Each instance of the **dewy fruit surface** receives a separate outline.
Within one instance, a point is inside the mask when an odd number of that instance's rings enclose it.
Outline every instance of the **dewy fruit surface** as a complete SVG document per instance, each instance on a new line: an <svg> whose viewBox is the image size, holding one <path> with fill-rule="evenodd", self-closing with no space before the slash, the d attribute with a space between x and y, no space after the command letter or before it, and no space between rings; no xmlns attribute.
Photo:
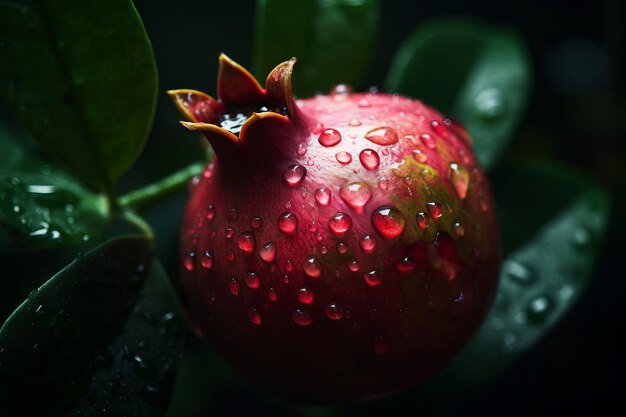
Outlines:
<svg viewBox="0 0 626 417"><path fill-rule="evenodd" d="M270 73L264 90L244 69L222 55L218 80L218 100L195 90L177 90L169 93L187 120L185 127L204 133L215 151L215 158L192 188L181 235L181 289L187 314L195 330L211 341L234 365L279 394L312 402L355 401L398 391L422 381L445 365L479 326L491 302L498 280L498 235L495 212L488 181L472 153L471 140L463 127L415 99L379 93L352 93L342 86L325 96L294 101L291 91L291 74L295 59L281 64Z"/></svg>

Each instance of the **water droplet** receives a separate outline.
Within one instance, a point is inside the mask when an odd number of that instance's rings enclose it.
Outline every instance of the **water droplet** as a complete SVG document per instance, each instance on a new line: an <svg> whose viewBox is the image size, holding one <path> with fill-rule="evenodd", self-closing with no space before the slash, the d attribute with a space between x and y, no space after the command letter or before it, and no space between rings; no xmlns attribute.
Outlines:
<svg viewBox="0 0 626 417"><path fill-rule="evenodd" d="M309 304L313 303L314 299L314 293L312 289L309 285L305 285L301 287L300 286L298 293L298 301L301 303L305 304Z"/></svg>
<svg viewBox="0 0 626 417"><path fill-rule="evenodd" d="M422 163L426 163L428 159L427 155L422 151L417 149L416 149L412 151L414 159L418 162L424 164Z"/></svg>
<svg viewBox="0 0 626 417"><path fill-rule="evenodd" d="M189 252L187 256L184 261L184 265L185 269L189 271L193 271L195 268L195 252Z"/></svg>
<svg viewBox="0 0 626 417"><path fill-rule="evenodd" d="M259 229L262 226L263 222L262 218L259 216L253 216L250 223L251 228L255 229Z"/></svg>
<svg viewBox="0 0 626 417"><path fill-rule="evenodd" d="M382 282L382 274L380 271L376 270L372 270L367 272L363 275L363 277L365 281L370 287L374 287L380 285Z"/></svg>
<svg viewBox="0 0 626 417"><path fill-rule="evenodd" d="M250 307L248 311L248 317L251 322L256 325L261 325L262 323L262 319L260 314L256 308L252 307Z"/></svg>
<svg viewBox="0 0 626 417"><path fill-rule="evenodd" d="M548 314L551 310L553 306L553 302L548 296L541 295L534 298L529 302L526 313L527 313L528 322L532 324L540 324L544 322L547 318Z"/></svg>
<svg viewBox="0 0 626 417"><path fill-rule="evenodd" d="M301 308L296 308L292 313L292 319L297 325L302 326L307 326L311 324L312 324L313 320L311 315L309 311Z"/></svg>
<svg viewBox="0 0 626 417"><path fill-rule="evenodd" d="M316 190L315 195L315 199L318 204L322 206L325 206L329 204L331 197L331 192L326 188L320 188Z"/></svg>
<svg viewBox="0 0 626 417"><path fill-rule="evenodd" d="M337 320L341 319L344 315L344 309L340 304L333 302L331 302L326 306L325 311L326 316L331 320Z"/></svg>
<svg viewBox="0 0 626 417"><path fill-rule="evenodd" d="M340 195L345 202L354 210L358 213L362 213L365 205L370 199L372 197L372 193L369 186L364 183L354 182L344 185L340 190Z"/></svg>
<svg viewBox="0 0 626 417"><path fill-rule="evenodd" d="M272 287L270 287L268 291L268 299L271 301L275 302L278 300L278 296L276 290Z"/></svg>
<svg viewBox="0 0 626 417"><path fill-rule="evenodd" d="M238 216L238 212L236 208L232 207L230 208L228 208L227 211L226 215L227 219L233 221L237 220Z"/></svg>
<svg viewBox="0 0 626 417"><path fill-rule="evenodd" d="M287 272L291 272L293 269L293 265L292 263L288 258L285 263L284 267Z"/></svg>
<svg viewBox="0 0 626 417"><path fill-rule="evenodd" d="M429 215L423 212L418 212L416 215L416 220L419 227L419 228L423 230L427 228L430 224L430 219Z"/></svg>
<svg viewBox="0 0 626 417"><path fill-rule="evenodd" d="M361 124L361 123L358 119L354 118L350 120L349 125L355 127L360 126Z"/></svg>
<svg viewBox="0 0 626 417"><path fill-rule="evenodd" d="M132 360L134 369L138 376L145 381L151 381L155 379L158 375L158 370L155 364L148 360L143 358L138 355L133 355Z"/></svg>
<svg viewBox="0 0 626 417"><path fill-rule="evenodd" d="M395 264L395 268L401 275L409 274L414 271L415 267L416 266L414 261L407 257L404 257L396 262Z"/></svg>
<svg viewBox="0 0 626 417"><path fill-rule="evenodd" d="M287 183L291 186L295 186L301 183L306 174L306 168L301 165L297 164L293 164L288 167L284 174L284 178Z"/></svg>
<svg viewBox="0 0 626 417"><path fill-rule="evenodd" d="M336 246L337 252L341 254L343 254L347 252L348 251L348 247L345 243L341 242L339 242Z"/></svg>
<svg viewBox="0 0 626 417"><path fill-rule="evenodd" d="M330 90L329 95L333 96L338 95L344 95L352 93L353 91L352 87L346 84L339 84L335 86Z"/></svg>
<svg viewBox="0 0 626 417"><path fill-rule="evenodd" d="M230 226L226 228L225 236L228 238L232 238L234 234L234 229Z"/></svg>
<svg viewBox="0 0 626 417"><path fill-rule="evenodd" d="M337 145L342 139L341 133L335 129L330 128L323 131L319 136L318 140L320 144L326 147L331 147Z"/></svg>
<svg viewBox="0 0 626 417"><path fill-rule="evenodd" d="M361 99L358 103L358 107L365 108L369 107L371 106L370 102L366 99Z"/></svg>
<svg viewBox="0 0 626 417"><path fill-rule="evenodd" d="M280 215L278 222L278 226L282 232L286 233L286 234L290 235L294 234L297 230L297 222L298 224L297 218L293 213L289 212L285 212Z"/></svg>
<svg viewBox="0 0 626 417"><path fill-rule="evenodd" d="M206 268L207 269L211 269L213 265L213 256L209 251L205 251L202 257L201 262L202 267Z"/></svg>
<svg viewBox="0 0 626 417"><path fill-rule="evenodd" d="M449 165L449 179L455 190L459 198L465 199L468 191L470 178L468 172L462 166L455 162L451 162Z"/></svg>
<svg viewBox="0 0 626 417"><path fill-rule="evenodd" d="M365 168L369 170L373 170L378 168L380 164L380 156L376 151L372 149L366 148L360 152L359 157L360 161Z"/></svg>
<svg viewBox="0 0 626 417"><path fill-rule="evenodd" d="M347 164L351 162L352 160L352 156L349 152L341 151L343 152L338 152L335 156L337 161L342 164Z"/></svg>
<svg viewBox="0 0 626 417"><path fill-rule="evenodd" d="M315 126L312 131L312 133L317 135L323 132L324 130L324 126L323 124L318 122Z"/></svg>
<svg viewBox="0 0 626 417"><path fill-rule="evenodd" d="M376 144L381 145L390 145L398 142L398 134L393 128L389 127L380 127L372 130L366 133L365 138L366 139Z"/></svg>
<svg viewBox="0 0 626 417"><path fill-rule="evenodd" d="M239 237L237 242L239 249L248 254L252 254L254 251L256 243L255 237L252 232L248 231L242 233Z"/></svg>
<svg viewBox="0 0 626 417"><path fill-rule="evenodd" d="M393 207L381 207L372 212L372 223L374 227L384 238L389 239L397 238L403 233L405 226L405 219L400 211Z"/></svg>
<svg viewBox="0 0 626 417"><path fill-rule="evenodd" d="M207 208L207 210L206 217L209 221L214 219L215 215L215 208L213 205L209 205Z"/></svg>
<svg viewBox="0 0 626 417"><path fill-rule="evenodd" d="M348 265L348 269L353 272L357 272L360 268L356 260L354 260Z"/></svg>
<svg viewBox="0 0 626 417"><path fill-rule="evenodd" d="M430 149L435 149L436 147L436 141L433 137L428 134L425 133L420 135L420 139L425 146Z"/></svg>
<svg viewBox="0 0 626 417"><path fill-rule="evenodd" d="M505 276L506 276L519 284L526 286L531 284L535 282L537 278L531 269L519 262L511 260L506 260L502 266L502 270Z"/></svg>
<svg viewBox="0 0 626 417"><path fill-rule="evenodd" d="M454 230L458 237L460 237L464 236L465 232L465 231L462 225L458 222L456 222L453 226Z"/></svg>
<svg viewBox="0 0 626 417"><path fill-rule="evenodd" d="M266 243L260 248L259 252L260 258L266 262L273 262L276 256L277 249L274 243L270 241Z"/></svg>
<svg viewBox="0 0 626 417"><path fill-rule="evenodd" d="M446 127L443 124L436 120L432 120L434 121L431 121L431 127L433 130L433 131L439 135L444 135L446 131Z"/></svg>
<svg viewBox="0 0 626 417"><path fill-rule="evenodd" d="M229 290L233 295L238 296L240 295L241 291L241 285L237 279L235 278L237 277L231 277L229 284Z"/></svg>
<svg viewBox="0 0 626 417"><path fill-rule="evenodd" d="M306 153L307 149L305 144L304 143L300 143L298 146L297 151L298 155L302 156L303 155Z"/></svg>
<svg viewBox="0 0 626 417"><path fill-rule="evenodd" d="M388 346L385 340L382 336L378 336L374 341L374 352L378 355L384 355L388 353Z"/></svg>
<svg viewBox="0 0 626 417"><path fill-rule="evenodd" d="M435 219L439 219L443 214L443 210L442 205L436 202L428 202L426 205L431 217Z"/></svg>
<svg viewBox="0 0 626 417"><path fill-rule="evenodd" d="M340 237L344 235L351 228L352 224L352 220L350 216L344 213L340 212L332 217L329 222L329 228L336 236Z"/></svg>
<svg viewBox="0 0 626 417"><path fill-rule="evenodd" d="M226 253L226 256L227 260L231 262L235 260L235 256L234 252L230 249L228 249Z"/></svg>
<svg viewBox="0 0 626 417"><path fill-rule="evenodd" d="M308 276L312 278L316 278L320 277L321 273L321 264L318 258L314 256L310 256L304 261L302 266L303 270Z"/></svg>
<svg viewBox="0 0 626 417"><path fill-rule="evenodd" d="M376 240L374 236L370 235L365 235L360 241L360 246L362 250L366 252L370 252L375 249L376 245Z"/></svg>
<svg viewBox="0 0 626 417"><path fill-rule="evenodd" d="M246 286L252 289L258 289L261 285L261 281L258 275L253 271L248 271L246 275L244 277L244 282Z"/></svg>

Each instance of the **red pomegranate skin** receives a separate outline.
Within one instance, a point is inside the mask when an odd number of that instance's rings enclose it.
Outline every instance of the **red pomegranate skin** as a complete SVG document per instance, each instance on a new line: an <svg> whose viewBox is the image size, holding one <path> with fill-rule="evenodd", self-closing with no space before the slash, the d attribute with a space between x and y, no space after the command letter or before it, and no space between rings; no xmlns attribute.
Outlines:
<svg viewBox="0 0 626 417"><path fill-rule="evenodd" d="M203 132L216 153L203 175L193 182L183 221L180 244L182 300L192 328L211 342L232 364L265 387L288 398L308 403L332 403L365 400L403 390L420 383L447 364L479 327L489 307L497 285L499 261L497 221L489 183L472 152L471 140L464 128L416 99L380 93L353 93L341 85L329 94L295 101L291 93L291 75L295 59L279 65L270 73L264 90L246 70L222 54L218 82L218 100L196 90L176 90L169 93L187 120L186 127Z"/></svg>

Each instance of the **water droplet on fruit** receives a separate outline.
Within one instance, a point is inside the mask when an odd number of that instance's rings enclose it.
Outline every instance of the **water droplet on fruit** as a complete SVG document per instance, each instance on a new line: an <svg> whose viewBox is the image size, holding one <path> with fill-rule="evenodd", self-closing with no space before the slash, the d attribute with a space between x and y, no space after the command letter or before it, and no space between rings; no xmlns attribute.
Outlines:
<svg viewBox="0 0 626 417"><path fill-rule="evenodd" d="M230 226L226 228L225 235L228 238L232 238L234 234L234 229Z"/></svg>
<svg viewBox="0 0 626 417"><path fill-rule="evenodd" d="M297 325L302 326L307 326L311 324L312 324L313 320L311 315L309 311L301 308L296 308L292 313L292 319Z"/></svg>
<svg viewBox="0 0 626 417"><path fill-rule="evenodd" d="M257 289L261 286L261 281L258 275L253 271L248 271L246 275L244 277L244 282L246 286L252 289Z"/></svg>
<svg viewBox="0 0 626 417"><path fill-rule="evenodd" d="M372 149L366 148L360 152L359 157L360 161L365 168L369 170L373 170L378 168L380 164L380 157L376 151Z"/></svg>
<svg viewBox="0 0 626 417"><path fill-rule="evenodd" d="M228 249L226 253L226 256L227 260L231 262L235 260L235 256L234 252L230 249Z"/></svg>
<svg viewBox="0 0 626 417"><path fill-rule="evenodd" d="M251 322L256 325L261 325L262 323L262 319L260 314L256 308L252 307L248 310L248 317Z"/></svg>
<svg viewBox="0 0 626 417"><path fill-rule="evenodd" d="M233 221L237 220L238 216L238 212L236 208L232 207L230 208L228 208L227 211L226 215L227 219Z"/></svg>
<svg viewBox="0 0 626 417"><path fill-rule="evenodd" d="M351 228L352 224L352 220L350 216L344 213L340 212L332 217L329 222L329 227L332 232L337 236L341 237Z"/></svg>
<svg viewBox="0 0 626 417"><path fill-rule="evenodd" d="M517 283L526 286L531 284L535 282L537 277L536 276L531 269L519 262L511 260L508 260L503 263L502 268L503 274Z"/></svg>
<svg viewBox="0 0 626 417"><path fill-rule="evenodd" d="M284 174L284 178L287 183L291 186L296 186L301 183L306 174L306 168L301 165L297 164L293 164L288 167Z"/></svg>
<svg viewBox="0 0 626 417"><path fill-rule="evenodd" d="M370 141L376 144L381 145L390 145L398 142L398 134L393 128L389 127L380 127L372 130L366 133L365 138Z"/></svg>
<svg viewBox="0 0 626 417"><path fill-rule="evenodd" d="M443 214L443 210L442 205L436 202L428 202L426 205L431 217L435 219L439 219Z"/></svg>
<svg viewBox="0 0 626 417"><path fill-rule="evenodd" d="M211 269L213 265L213 256L209 251L205 251L202 257L201 262L202 267L206 268L207 269Z"/></svg>
<svg viewBox="0 0 626 417"><path fill-rule="evenodd" d="M416 220L419 227L419 228L423 230L427 228L430 224L430 219L429 215L423 212L418 212L416 215Z"/></svg>
<svg viewBox="0 0 626 417"><path fill-rule="evenodd" d="M453 226L455 232L458 237L460 237L464 236L465 232L465 231L462 225L458 222L456 222Z"/></svg>
<svg viewBox="0 0 626 417"><path fill-rule="evenodd" d="M415 262L410 259L411 258L405 257L396 262L395 264L395 268L400 274L405 275L410 273L414 271L415 267Z"/></svg>
<svg viewBox="0 0 626 417"><path fill-rule="evenodd" d="M305 154L307 150L306 146L304 143L300 143L298 146L297 150L297 154L301 156Z"/></svg>
<svg viewBox="0 0 626 417"><path fill-rule="evenodd" d="M345 202L354 210L358 213L362 213L365 205L370 199L372 197L372 193L369 186L364 183L354 182L344 185L340 190L340 195Z"/></svg>
<svg viewBox="0 0 626 417"><path fill-rule="evenodd" d="M378 336L374 341L374 352L378 355L384 355L388 353L388 346L385 340L382 336Z"/></svg>
<svg viewBox="0 0 626 417"><path fill-rule="evenodd" d="M343 152L338 152L335 156L336 160L340 163L345 165L346 164L350 163L352 160L352 156L349 152L341 151Z"/></svg>
<svg viewBox="0 0 626 417"><path fill-rule="evenodd" d="M193 271L195 268L195 252L189 252L187 256L184 261L184 265L185 269L189 271Z"/></svg>
<svg viewBox="0 0 626 417"><path fill-rule="evenodd" d="M266 243L260 248L259 252L260 258L266 262L273 262L276 256L276 247L274 243L270 241Z"/></svg>
<svg viewBox="0 0 626 417"><path fill-rule="evenodd" d="M255 229L259 229L262 226L263 222L262 218L259 216L253 216L250 223L251 228Z"/></svg>
<svg viewBox="0 0 626 417"><path fill-rule="evenodd" d="M268 299L271 301L275 302L278 300L278 296L276 290L272 287L270 287L268 291Z"/></svg>
<svg viewBox="0 0 626 417"><path fill-rule="evenodd" d="M323 124L318 122L315 126L312 131L312 133L317 135L323 132L324 130L324 126Z"/></svg>
<svg viewBox="0 0 626 417"><path fill-rule="evenodd" d="M305 304L309 304L313 303L314 299L314 293L312 289L309 285L305 285L301 287L300 286L298 293L298 301L301 303Z"/></svg>
<svg viewBox="0 0 626 417"><path fill-rule="evenodd" d="M347 252L348 251L348 247L345 243L341 242L339 242L336 246L337 252L341 254L343 254Z"/></svg>
<svg viewBox="0 0 626 417"><path fill-rule="evenodd" d="M362 250L366 252L370 252L375 249L376 245L376 240L374 236L369 235L365 235L360 241L360 246Z"/></svg>
<svg viewBox="0 0 626 417"><path fill-rule="evenodd" d="M289 212L285 212L280 215L278 222L278 226L282 232L287 233L285 234L291 235L295 233L297 229L297 217L293 213Z"/></svg>
<svg viewBox="0 0 626 417"><path fill-rule="evenodd" d="M312 278L316 278L320 277L321 273L321 266L320 262L318 258L314 256L310 256L304 261L302 266L303 270L308 276Z"/></svg>
<svg viewBox="0 0 626 417"><path fill-rule="evenodd" d="M331 197L331 192L326 188L320 188L316 190L315 195L315 199L318 204L322 206L325 206L329 204Z"/></svg>
<svg viewBox="0 0 626 417"><path fill-rule="evenodd" d="M358 103L358 107L365 108L370 107L371 105L369 101L365 99L361 99Z"/></svg>
<svg viewBox="0 0 626 417"><path fill-rule="evenodd" d="M465 199L468 190L469 184L470 179L469 174L462 166L455 162L451 162L449 166L449 179L455 190L459 198Z"/></svg>
<svg viewBox="0 0 626 417"><path fill-rule="evenodd" d="M381 207L372 212L372 223L375 229L386 239L391 239L399 237L404 230L406 221L404 217L400 211L393 207Z"/></svg>
<svg viewBox="0 0 626 417"><path fill-rule="evenodd" d="M432 120L434 121L431 121L431 127L436 134L441 135L445 134L446 130L445 126L443 124L436 120Z"/></svg>
<svg viewBox="0 0 626 417"><path fill-rule="evenodd" d="M209 205L207 208L207 210L206 217L209 221L214 219L215 215L215 208L213 205Z"/></svg>
<svg viewBox="0 0 626 417"><path fill-rule="evenodd" d="M428 158L426 154L423 151L416 149L412 151L414 159L418 162L423 164L427 162Z"/></svg>
<svg viewBox="0 0 626 417"><path fill-rule="evenodd" d="M553 304L552 300L548 296L541 295L534 298L529 302L526 313L527 313L528 322L532 324L540 324L544 322L547 318L549 312L551 311Z"/></svg>
<svg viewBox="0 0 626 417"><path fill-rule="evenodd" d="M354 118L350 120L349 125L354 127L362 125L361 124L361 123L358 119Z"/></svg>
<svg viewBox="0 0 626 417"><path fill-rule="evenodd" d="M348 264L348 269L353 272L357 272L360 268L356 260L355 260Z"/></svg>
<svg viewBox="0 0 626 417"><path fill-rule="evenodd" d="M238 296L240 295L241 291L241 285L237 279L235 278L237 277L231 277L231 279L229 283L229 290L233 295Z"/></svg>
<svg viewBox="0 0 626 417"><path fill-rule="evenodd" d="M435 149L436 145L436 142L434 138L428 134L425 133L420 135L420 139L425 146L430 149Z"/></svg>
<svg viewBox="0 0 626 417"><path fill-rule="evenodd" d="M344 314L344 310L342 306L340 304L333 302L331 302L326 306L325 311L326 316L331 320L338 320L342 318Z"/></svg>
<svg viewBox="0 0 626 417"><path fill-rule="evenodd" d="M287 272L291 272L293 270L293 266L292 262L288 259L287 259L284 265L284 267Z"/></svg>
<svg viewBox="0 0 626 417"><path fill-rule="evenodd" d="M342 137L340 132L335 129L330 128L323 131L320 135L318 139L319 143L326 147L331 147L337 145L341 141Z"/></svg>
<svg viewBox="0 0 626 417"><path fill-rule="evenodd" d="M352 93L353 91L352 87L346 84L339 84L335 86L330 90L329 95L333 96L340 95L346 95Z"/></svg>
<svg viewBox="0 0 626 417"><path fill-rule="evenodd" d="M382 274L380 271L376 270L372 270L367 272L363 275L363 277L365 281L370 287L374 287L380 285L382 282Z"/></svg>
<svg viewBox="0 0 626 417"><path fill-rule="evenodd" d="M248 254L253 253L255 248L256 242L255 238L252 232L248 231L242 233L239 237L237 242L239 249Z"/></svg>

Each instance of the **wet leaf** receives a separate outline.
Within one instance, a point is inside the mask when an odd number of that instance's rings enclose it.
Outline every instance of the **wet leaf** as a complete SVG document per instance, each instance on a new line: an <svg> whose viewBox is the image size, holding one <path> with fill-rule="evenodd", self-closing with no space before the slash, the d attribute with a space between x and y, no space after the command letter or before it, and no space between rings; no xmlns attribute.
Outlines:
<svg viewBox="0 0 626 417"><path fill-rule="evenodd" d="M33 173L23 173L19 171L4 172L0 169L0 222L11 237L21 245L29 249L37 250L84 243L101 235L108 220L108 204L104 197L90 193L69 177L52 172L51 167L43 165L44 170Z"/></svg>
<svg viewBox="0 0 626 417"><path fill-rule="evenodd" d="M104 414L114 416L159 416L164 414L172 392L183 328L174 292L159 261L154 257L152 243L145 238L126 237L108 242L80 257L30 294L27 300L9 317L0 330L0 409L0 415L92 416Z"/></svg>
<svg viewBox="0 0 626 417"><path fill-rule="evenodd" d="M515 32L509 29L491 26L487 23L465 18L442 18L419 26L403 43L396 54L386 81L387 89L419 99L463 123L473 138L474 148L480 162L487 168L494 166L507 144L512 138L519 122L525 111L531 86L532 70L525 44Z"/></svg>
<svg viewBox="0 0 626 417"><path fill-rule="evenodd" d="M110 189L113 183L134 162L142 148L150 128L156 103L157 83L156 68L151 47L141 22L130 0L95 1L48 0L43 1L7 0L0 3L0 94L38 143L76 172L81 178L102 189Z"/></svg>
<svg viewBox="0 0 626 417"><path fill-rule="evenodd" d="M295 2L286 0L258 0L257 5L257 18L255 60L255 75L262 81L277 64L297 56L298 62L294 75L294 92L303 97L309 96L318 91L326 91L338 84L347 84L353 86L359 86L365 75L374 49L375 35L378 18L378 0L308 0Z"/></svg>

